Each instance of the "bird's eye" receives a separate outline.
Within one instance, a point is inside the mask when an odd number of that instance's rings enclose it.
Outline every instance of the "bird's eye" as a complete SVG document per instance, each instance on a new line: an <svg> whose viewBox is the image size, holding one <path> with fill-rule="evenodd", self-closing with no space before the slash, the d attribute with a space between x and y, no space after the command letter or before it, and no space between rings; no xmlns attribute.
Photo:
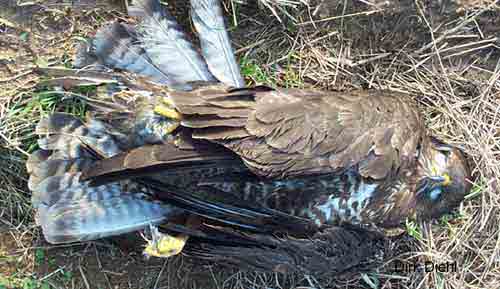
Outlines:
<svg viewBox="0 0 500 289"><path fill-rule="evenodd" d="M451 151L441 151L442 155L444 155L446 161L448 160L451 154Z"/></svg>
<svg viewBox="0 0 500 289"><path fill-rule="evenodd" d="M437 187L435 188L429 192L429 198L433 201L435 201L441 196L442 190L440 187Z"/></svg>

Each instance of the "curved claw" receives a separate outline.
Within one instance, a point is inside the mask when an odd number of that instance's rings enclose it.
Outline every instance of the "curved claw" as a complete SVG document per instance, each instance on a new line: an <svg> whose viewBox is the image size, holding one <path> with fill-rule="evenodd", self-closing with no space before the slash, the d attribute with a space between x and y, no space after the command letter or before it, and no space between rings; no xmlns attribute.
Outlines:
<svg viewBox="0 0 500 289"><path fill-rule="evenodd" d="M178 254L182 251L188 239L188 235L183 235L173 236L159 232L157 227L151 226L152 241L142 236L148 243L145 248L143 252L146 256L150 257L151 256L163 258L167 258Z"/></svg>

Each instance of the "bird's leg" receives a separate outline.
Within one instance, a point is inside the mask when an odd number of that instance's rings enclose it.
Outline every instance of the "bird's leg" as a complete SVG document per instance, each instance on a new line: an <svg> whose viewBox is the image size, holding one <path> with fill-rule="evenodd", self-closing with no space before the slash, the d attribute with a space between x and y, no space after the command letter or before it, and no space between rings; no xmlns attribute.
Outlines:
<svg viewBox="0 0 500 289"><path fill-rule="evenodd" d="M169 119L176 120L172 124L167 127L165 132L166 134L170 134L172 132L180 125L180 121L182 117L180 113L175 109L171 100L167 97L160 97L160 101L154 108L154 112Z"/></svg>
<svg viewBox="0 0 500 289"><path fill-rule="evenodd" d="M188 239L188 236L184 235L173 236L159 232L158 228L151 225L150 228L152 237L152 241L148 239L143 236L148 243L143 251L146 256L151 256L163 258L167 258L179 254L183 249L185 244Z"/></svg>

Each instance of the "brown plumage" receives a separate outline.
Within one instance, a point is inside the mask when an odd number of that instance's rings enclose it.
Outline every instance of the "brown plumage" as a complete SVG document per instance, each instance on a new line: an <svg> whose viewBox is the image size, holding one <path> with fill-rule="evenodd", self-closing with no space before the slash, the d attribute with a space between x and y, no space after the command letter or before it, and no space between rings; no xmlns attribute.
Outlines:
<svg viewBox="0 0 500 289"><path fill-rule="evenodd" d="M93 109L86 123L64 114L55 114L41 121L37 128L40 149L27 163L37 219L48 241L58 243L90 240L159 225L164 232L191 236L183 252L193 256L259 270L311 273L321 269L324 274L355 269L380 250L381 236L365 229L335 226L341 224L372 225L383 228L397 225L415 213L422 218L436 217L453 209L470 189L470 172L462 152L427 135L420 113L415 105L402 95L385 91L333 92L291 89L272 89L267 87L241 88L243 82L225 32L221 31L220 6L215 0L192 0L195 27L200 33L203 57L194 49L171 16L163 11L158 0L144 3L144 20L139 28L117 23L101 30L79 55L78 65L94 64L129 72L111 73L49 69L40 70L57 78L48 81L66 88L83 84L99 85L97 96L86 99Z"/></svg>
<svg viewBox="0 0 500 289"><path fill-rule="evenodd" d="M231 91L219 90L210 87L197 89L194 93L174 92L170 93L177 109L185 116L182 122L184 126L194 128L193 137L218 142L231 149L243 158L248 166L257 174L264 177L289 177L332 172L358 164L359 173L364 177L378 179L386 178L392 170L403 169L414 165L417 148L425 134L421 117L413 103L400 95L378 91L328 92L293 89L244 89ZM265 164L265 168L258 165Z"/></svg>
<svg viewBox="0 0 500 289"><path fill-rule="evenodd" d="M95 119L85 123L70 115L58 113L43 119L37 126L36 133L41 136L39 143L41 149L30 156L27 165L30 176L29 185L33 193L32 200L37 212L36 220L42 227L46 239L52 243L64 243L89 240L119 234L153 225L160 225L161 230L170 234L181 234L191 236L183 251L185 255L240 267L241 269L322 275L338 274L368 269L377 264L384 245L384 240L378 233L355 227L336 227L326 226L320 229L310 220L299 218L262 207L253 201L241 208L241 195L211 195L214 191L197 188L197 182L207 178L212 180L229 173L247 174L248 170L237 156L224 149L195 143L182 149L171 144L142 146L121 154L122 136ZM96 170L106 177L105 184L90 184L80 176ZM194 198L190 191L195 189L203 195ZM211 207L208 199L222 202ZM224 210L224 214L216 214L219 209Z"/></svg>
<svg viewBox="0 0 500 289"><path fill-rule="evenodd" d="M398 94L380 91L330 92L291 89L278 90L262 87L251 89L230 89L220 85L205 85L188 92L168 91L177 110L183 114L178 141L183 140L191 143L202 142L205 150L191 149L189 158L218 158L220 154L235 158L230 152L237 154L256 178L241 182L247 184L261 183L269 188L270 207L312 219L318 224L337 224L343 222L370 224L383 227L394 226L416 213L423 217L435 217L449 211L460 202L470 187L467 181L470 173L462 153L454 148L440 143L427 135L421 116L416 106L408 99ZM142 148L132 154L148 154L140 159L145 162L130 168L129 163L111 159L103 162L114 162L103 169L96 168L82 175L99 183L113 175L121 179L123 171L134 174L153 165L168 169L168 165L179 160L180 153L167 153L158 158L147 148ZM211 182L207 178L213 188L236 182L229 180ZM217 153L210 152L220 144L230 151ZM327 184L322 188L311 191L313 184L320 181ZM288 198L299 198L287 206L279 205ZM308 182L309 186L296 187L299 182ZM452 178L443 185L443 175ZM280 187L279 183L287 183L286 188ZM120 155L121 159L127 159L127 155Z"/></svg>

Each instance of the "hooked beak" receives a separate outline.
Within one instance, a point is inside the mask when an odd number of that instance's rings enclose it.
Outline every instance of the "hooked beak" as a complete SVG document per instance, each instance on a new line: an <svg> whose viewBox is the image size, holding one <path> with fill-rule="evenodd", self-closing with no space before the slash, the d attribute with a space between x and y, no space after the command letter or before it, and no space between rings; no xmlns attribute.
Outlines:
<svg viewBox="0 0 500 289"><path fill-rule="evenodd" d="M451 184L451 177L446 173L442 174L444 175L438 176L429 176L425 177L420 181L418 186L417 189L417 196L421 195L425 192L431 191L433 188L441 186L447 186Z"/></svg>
<svg viewBox="0 0 500 289"><path fill-rule="evenodd" d="M444 186L449 186L447 185L451 184L451 177L446 173L445 173L441 176L432 176L428 177L429 179L438 184Z"/></svg>

